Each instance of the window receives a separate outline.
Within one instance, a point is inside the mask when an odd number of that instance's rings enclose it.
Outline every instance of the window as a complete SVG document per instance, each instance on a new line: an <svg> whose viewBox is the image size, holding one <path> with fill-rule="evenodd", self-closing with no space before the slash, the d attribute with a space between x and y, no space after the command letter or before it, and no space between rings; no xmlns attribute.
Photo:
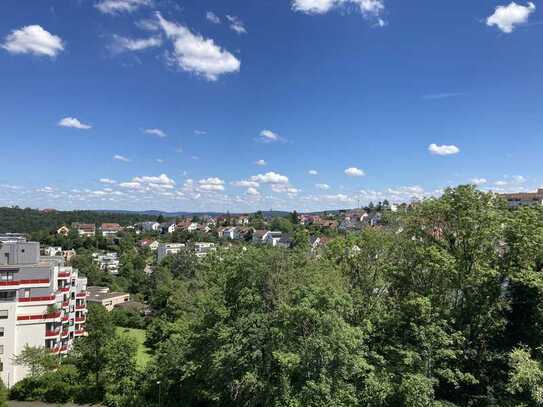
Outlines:
<svg viewBox="0 0 543 407"><path fill-rule="evenodd" d="M0 319L8 319L8 310L0 310Z"/></svg>
<svg viewBox="0 0 543 407"><path fill-rule="evenodd" d="M0 272L0 281L13 281L14 272Z"/></svg>
<svg viewBox="0 0 543 407"><path fill-rule="evenodd" d="M3 372L3 362L0 361L0 372Z"/></svg>
<svg viewBox="0 0 543 407"><path fill-rule="evenodd" d="M5 328L4 327L0 327L0 337L4 337L4 332Z"/></svg>
<svg viewBox="0 0 543 407"><path fill-rule="evenodd" d="M0 291L0 301L11 301L15 299L16 297L16 291L14 290L11 290L7 291Z"/></svg>
<svg viewBox="0 0 543 407"><path fill-rule="evenodd" d="M3 355L4 353L4 345L0 345L0 355Z"/></svg>

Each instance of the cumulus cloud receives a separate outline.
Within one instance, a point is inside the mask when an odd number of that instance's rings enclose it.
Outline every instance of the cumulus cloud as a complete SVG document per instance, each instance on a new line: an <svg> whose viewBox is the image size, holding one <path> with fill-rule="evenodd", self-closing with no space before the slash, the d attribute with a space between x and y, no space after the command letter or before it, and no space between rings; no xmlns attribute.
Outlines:
<svg viewBox="0 0 543 407"><path fill-rule="evenodd" d="M247 180L239 180L241 181L236 181L232 183L233 186L243 188L258 188L260 184L258 182Z"/></svg>
<svg viewBox="0 0 543 407"><path fill-rule="evenodd" d="M211 178L203 179L198 181L198 189L202 191L222 191L225 189L224 186L224 181L217 177L209 177Z"/></svg>
<svg viewBox="0 0 543 407"><path fill-rule="evenodd" d="M5 42L0 46L10 53L15 54L32 54L42 56L54 57L64 50L64 45L61 38L48 32L39 25L29 25L13 31L6 37Z"/></svg>
<svg viewBox="0 0 543 407"><path fill-rule="evenodd" d="M284 140L279 134L268 129L265 129L260 132L259 138L258 140L264 143L271 143L280 141L284 141Z"/></svg>
<svg viewBox="0 0 543 407"><path fill-rule="evenodd" d="M70 117L65 117L58 122L58 126L63 127L69 128L73 128L85 130L91 129L92 127L91 125L85 124L81 122L76 118Z"/></svg>
<svg viewBox="0 0 543 407"><path fill-rule="evenodd" d="M323 190L329 190L330 188L331 187L327 184L322 183L321 184L317 184L314 186L318 189Z"/></svg>
<svg viewBox="0 0 543 407"><path fill-rule="evenodd" d="M149 48L158 47L162 44L162 38L159 36L155 36L147 38L142 38L136 39L113 35L114 41L111 47L112 51L116 52L131 51L139 51L144 50Z"/></svg>
<svg viewBox="0 0 543 407"><path fill-rule="evenodd" d="M215 24L220 24L221 22L220 18L213 12L212 11L208 11L206 14L206 16L207 20L208 20Z"/></svg>
<svg viewBox="0 0 543 407"><path fill-rule="evenodd" d="M250 181L252 181L264 184L288 184L289 180L288 177L274 172L269 172L265 174L260 174L250 177Z"/></svg>
<svg viewBox="0 0 543 407"><path fill-rule="evenodd" d="M254 164L260 166L266 166L267 164L267 162L265 160L261 159L256 161L255 160Z"/></svg>
<svg viewBox="0 0 543 407"><path fill-rule="evenodd" d="M147 134L159 137L160 138L166 138L167 136L167 135L163 130L156 128L151 128L149 129L144 129L144 132Z"/></svg>
<svg viewBox="0 0 543 407"><path fill-rule="evenodd" d="M162 174L158 176L140 176L134 177L129 181L120 183L119 187L135 191L146 192L157 191L161 192L165 190L170 190L174 188L176 184L174 180L170 178L165 174Z"/></svg>
<svg viewBox="0 0 543 407"><path fill-rule="evenodd" d="M360 177L365 175L365 172L361 169L354 167L349 167L351 168L347 168L344 172L347 176L354 177Z"/></svg>
<svg viewBox="0 0 543 407"><path fill-rule="evenodd" d="M308 174L314 176L318 175L318 171L314 170L310 170L309 169Z"/></svg>
<svg viewBox="0 0 543 407"><path fill-rule="evenodd" d="M259 191L255 188L253 187L251 187L247 189L246 193L249 195L256 196L260 195Z"/></svg>
<svg viewBox="0 0 543 407"><path fill-rule="evenodd" d="M130 13L135 11L139 8L145 6L150 6L153 4L151 0L103 0L98 3L95 6L98 10L105 14L111 14Z"/></svg>
<svg viewBox="0 0 543 407"><path fill-rule="evenodd" d="M428 150L431 154L443 156L450 155L459 154L460 150L457 146L453 145L438 145L434 143L433 143L428 146Z"/></svg>
<svg viewBox="0 0 543 407"><path fill-rule="evenodd" d="M216 81L220 75L237 72L239 71L241 63L234 55L219 46L211 39L206 39L200 35L194 34L185 26L171 22L163 18L161 14L157 13L158 22L168 38L172 41L174 49L170 56L172 61L183 70L203 76L211 81Z"/></svg>
<svg viewBox="0 0 543 407"><path fill-rule="evenodd" d="M523 6L512 2L506 6L497 6L493 14L488 17L486 21L487 26L497 26L502 32L507 33L513 32L515 26L526 23L530 15L535 11L536 7L534 3L528 2L526 6Z"/></svg>
<svg viewBox="0 0 543 407"><path fill-rule="evenodd" d="M247 33L247 32L242 21L237 17L236 16L226 15L227 20L230 22L230 28L234 31L239 34L243 34Z"/></svg>
<svg viewBox="0 0 543 407"><path fill-rule="evenodd" d="M377 18L383 13L385 8L383 0L292 0L292 10L308 14L325 14L333 9L351 5L357 7L364 17L369 18L373 17ZM379 18L377 20L379 26L384 26L385 22Z"/></svg>
<svg viewBox="0 0 543 407"><path fill-rule="evenodd" d="M100 178L99 181L100 183L105 184L116 184L116 181L109 178Z"/></svg>
<svg viewBox="0 0 543 407"><path fill-rule="evenodd" d="M125 162L129 162L130 160L124 156L117 154L113 156L113 159L116 160Z"/></svg>

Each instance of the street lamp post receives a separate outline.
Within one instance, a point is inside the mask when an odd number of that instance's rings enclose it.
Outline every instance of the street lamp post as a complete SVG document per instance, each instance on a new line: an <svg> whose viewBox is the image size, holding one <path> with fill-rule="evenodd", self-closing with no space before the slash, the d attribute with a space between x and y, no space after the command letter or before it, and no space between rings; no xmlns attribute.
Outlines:
<svg viewBox="0 0 543 407"><path fill-rule="evenodd" d="M161 381L157 381L158 389L158 406L161 407Z"/></svg>

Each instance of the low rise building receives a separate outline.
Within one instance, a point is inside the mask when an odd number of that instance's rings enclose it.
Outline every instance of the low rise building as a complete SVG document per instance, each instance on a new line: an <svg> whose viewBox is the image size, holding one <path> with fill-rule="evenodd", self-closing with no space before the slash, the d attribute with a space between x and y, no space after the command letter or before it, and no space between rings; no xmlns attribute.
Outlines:
<svg viewBox="0 0 543 407"><path fill-rule="evenodd" d="M100 228L101 232L104 237L110 237L114 236L119 232L123 229L122 228L119 224L115 223L103 223Z"/></svg>
<svg viewBox="0 0 543 407"><path fill-rule="evenodd" d="M147 232L156 232L160 230L160 223L156 222L148 221L149 222L145 222L141 223L141 227L142 231Z"/></svg>
<svg viewBox="0 0 543 407"><path fill-rule="evenodd" d="M216 250L216 246L215 243L203 242L199 242L194 244L194 250L197 257L204 257L209 253Z"/></svg>
<svg viewBox="0 0 543 407"><path fill-rule="evenodd" d="M185 244L181 243L160 243L157 250L157 259L158 263L161 263L164 258L169 255L174 255L178 253L183 249L185 248Z"/></svg>
<svg viewBox="0 0 543 407"><path fill-rule="evenodd" d="M87 308L86 303L86 278L80 278L76 269L65 266L63 256L48 257L40 255L40 247L38 242L8 242L0 246L0 376L4 383L9 387L26 377L29 373L26 367L15 365L13 361L14 356L19 355L25 346L44 347L58 355L64 355L71 349L77 337L85 335L85 328Z"/></svg>
<svg viewBox="0 0 543 407"><path fill-rule="evenodd" d="M501 194L501 196L507 200L508 207L511 208L521 207L524 206L543 205L543 188L539 188L536 192L525 192L517 193Z"/></svg>
<svg viewBox="0 0 543 407"><path fill-rule="evenodd" d="M120 262L117 252L109 252L107 253L93 253L92 255L93 261L97 263L100 269L100 270L108 272L112 274L117 274L119 270Z"/></svg>
<svg viewBox="0 0 543 407"><path fill-rule="evenodd" d="M79 235L79 236L86 237L94 237L96 232L96 228L95 224L91 224L73 223L72 228L76 230Z"/></svg>
<svg viewBox="0 0 543 407"><path fill-rule="evenodd" d="M116 306L130 301L130 296L128 293L118 292L110 292L109 287L90 286L87 288L88 292L87 302L101 305L105 307L107 311L111 312L114 308Z"/></svg>

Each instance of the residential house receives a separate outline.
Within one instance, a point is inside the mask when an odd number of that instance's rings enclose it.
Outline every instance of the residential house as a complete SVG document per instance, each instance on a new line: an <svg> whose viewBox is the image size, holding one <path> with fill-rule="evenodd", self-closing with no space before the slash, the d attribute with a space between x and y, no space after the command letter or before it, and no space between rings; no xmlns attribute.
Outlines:
<svg viewBox="0 0 543 407"><path fill-rule="evenodd" d="M278 244L282 237L283 233L279 231L268 231L265 237L265 243L274 247Z"/></svg>
<svg viewBox="0 0 543 407"><path fill-rule="evenodd" d="M147 232L156 232L160 230L161 223L150 221L147 222L145 222L141 223L141 227L142 231Z"/></svg>
<svg viewBox="0 0 543 407"><path fill-rule="evenodd" d="M91 224L73 223L72 228L76 230L80 237L94 237L96 232L96 228L95 224Z"/></svg>
<svg viewBox="0 0 543 407"><path fill-rule="evenodd" d="M194 244L194 248L196 256L199 257L204 257L209 253L216 250L216 246L215 243L203 242L198 242Z"/></svg>
<svg viewBox="0 0 543 407"><path fill-rule="evenodd" d="M160 230L162 234L171 234L175 232L177 228L176 223L172 222L165 222L167 223L162 223L160 226Z"/></svg>
<svg viewBox="0 0 543 407"><path fill-rule="evenodd" d="M139 242L139 246L142 248L144 248L148 247L150 250L155 251L158 249L159 243L158 241L154 240L145 239Z"/></svg>
<svg viewBox="0 0 543 407"><path fill-rule="evenodd" d="M103 223L100 228L102 235L105 237L115 236L118 232L122 230L122 228L119 224L115 223Z"/></svg>
<svg viewBox="0 0 543 407"><path fill-rule="evenodd" d="M536 192L525 192L517 193L501 194L500 196L506 199L509 208L514 208L524 206L532 206L536 205L541 206L543 205L543 188L539 188Z"/></svg>
<svg viewBox="0 0 543 407"><path fill-rule="evenodd" d="M222 234L222 238L233 240L238 239L239 237L238 227L227 227L223 229Z"/></svg>
<svg viewBox="0 0 543 407"><path fill-rule="evenodd" d="M69 235L70 230L67 226L63 225L58 229L57 230L56 234L60 236L64 236L65 237Z"/></svg>
<svg viewBox="0 0 543 407"><path fill-rule="evenodd" d="M185 248L185 244L181 243L160 243L157 250L157 259L158 263L161 263L163 259L167 256L172 255L174 255L178 253Z"/></svg>
<svg viewBox="0 0 543 407"><path fill-rule="evenodd" d="M265 244L267 235L270 232L267 230L254 230L252 237L252 242L254 243L261 244Z"/></svg>
<svg viewBox="0 0 543 407"><path fill-rule="evenodd" d="M239 216L236 221L237 224L241 226L248 225L249 225L250 221L249 217L242 215L244 216Z"/></svg>
<svg viewBox="0 0 543 407"><path fill-rule="evenodd" d="M276 243L275 246L285 248L291 248L293 244L293 236L290 234L286 233L282 233L279 239Z"/></svg>
<svg viewBox="0 0 543 407"><path fill-rule="evenodd" d="M117 252L111 252L107 253L93 253L92 256L94 262L98 264L100 270L108 272L112 274L117 274L119 270L120 262Z"/></svg>

